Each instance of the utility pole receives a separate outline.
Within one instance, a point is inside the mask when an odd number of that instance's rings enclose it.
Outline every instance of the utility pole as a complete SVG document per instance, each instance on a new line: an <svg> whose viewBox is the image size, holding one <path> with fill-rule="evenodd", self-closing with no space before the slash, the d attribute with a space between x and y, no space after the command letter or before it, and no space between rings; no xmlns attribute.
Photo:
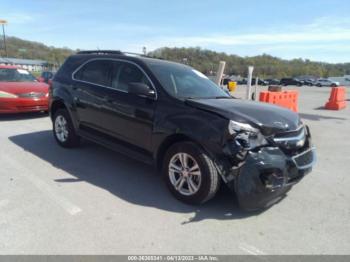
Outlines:
<svg viewBox="0 0 350 262"><path fill-rule="evenodd" d="M248 69L248 75L247 84L246 95L246 99L249 100L251 99L251 91L252 77L254 68L253 66L249 66Z"/></svg>
<svg viewBox="0 0 350 262"><path fill-rule="evenodd" d="M4 46L5 56L8 57L6 42L5 28L5 24L7 24L7 21L5 20L0 20L0 24L2 25L3 34L3 38Z"/></svg>
<svg viewBox="0 0 350 262"><path fill-rule="evenodd" d="M226 63L225 61L220 61L218 69L215 80L215 83L220 86L221 82L225 67Z"/></svg>

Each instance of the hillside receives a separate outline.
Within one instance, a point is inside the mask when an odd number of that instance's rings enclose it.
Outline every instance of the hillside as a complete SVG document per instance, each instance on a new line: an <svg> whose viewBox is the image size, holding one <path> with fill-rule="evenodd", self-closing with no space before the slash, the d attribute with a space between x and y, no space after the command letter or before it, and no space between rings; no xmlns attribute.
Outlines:
<svg viewBox="0 0 350 262"><path fill-rule="evenodd" d="M265 54L253 57L243 57L202 49L198 47L194 48L168 48L164 47L149 53L149 55L188 64L201 71L208 74L216 71L219 61L226 61L226 68L225 73L246 76L248 65L255 65L254 73L259 76L265 78L269 77L278 78L293 76L308 75L312 75L321 77L336 76L342 76L345 74L350 74L350 63L342 64L335 64L316 62L301 59L285 60ZM60 66L66 58L75 51L68 48L62 48L50 47L38 42L24 40L14 37L7 37L7 48L9 57L32 59L41 59ZM3 44L1 40L0 49L0 56L4 56Z"/></svg>
<svg viewBox="0 0 350 262"><path fill-rule="evenodd" d="M30 41L24 40L14 37L7 37L6 42L8 57L20 58L31 59L41 59L60 66L67 56L75 52L73 50L66 48L60 48L50 47L45 45L41 43ZM0 45L1 49L0 50L0 57L5 55L3 48L3 43L1 40Z"/></svg>

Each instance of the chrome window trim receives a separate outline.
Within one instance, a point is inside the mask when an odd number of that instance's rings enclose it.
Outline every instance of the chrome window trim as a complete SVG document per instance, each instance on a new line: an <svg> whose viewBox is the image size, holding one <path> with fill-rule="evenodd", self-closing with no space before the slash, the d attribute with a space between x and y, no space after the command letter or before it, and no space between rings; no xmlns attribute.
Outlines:
<svg viewBox="0 0 350 262"><path fill-rule="evenodd" d="M158 98L158 94L157 89L156 89L154 84L148 75L143 69L143 68L136 63L135 62L123 59L113 58L91 58L82 64L76 69L73 72L71 78L72 76L72 80L83 83L91 84L97 86L107 88L116 91L124 93L129 93L126 91L121 90L108 86L106 86L95 83L77 79L75 78L75 74L83 67L87 64L94 61L99 60L125 62L131 64L135 66L145 75L149 82L150 82L151 86L155 92L155 96L154 100L157 100Z"/></svg>

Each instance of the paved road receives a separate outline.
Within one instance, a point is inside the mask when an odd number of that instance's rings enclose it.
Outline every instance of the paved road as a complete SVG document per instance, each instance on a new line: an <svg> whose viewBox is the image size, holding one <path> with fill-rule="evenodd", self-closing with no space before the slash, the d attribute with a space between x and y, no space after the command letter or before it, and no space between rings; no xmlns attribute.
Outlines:
<svg viewBox="0 0 350 262"><path fill-rule="evenodd" d="M224 188L215 199L200 207L187 206L177 201L169 194L158 175L149 167L93 144L85 143L80 149L66 150L58 147L53 140L49 118L38 114L12 117L0 117L0 254L185 254L319 254L350 254L350 248L350 138L350 109L339 111L327 111L319 109L329 97L329 88L306 88L300 88L301 93L300 110L302 118L310 125L318 152L318 162L314 172L293 188L285 199L265 212L257 214L243 213L238 209L234 197ZM237 93L242 94L244 90L240 87Z"/></svg>

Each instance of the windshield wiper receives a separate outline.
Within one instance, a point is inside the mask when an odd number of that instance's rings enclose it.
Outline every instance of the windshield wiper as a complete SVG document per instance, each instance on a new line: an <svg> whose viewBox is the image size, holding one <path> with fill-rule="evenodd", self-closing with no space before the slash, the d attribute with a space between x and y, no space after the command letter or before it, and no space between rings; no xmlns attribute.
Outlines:
<svg viewBox="0 0 350 262"><path fill-rule="evenodd" d="M191 100L204 99L229 99L234 97L228 96L214 96L212 97L186 97L183 99L189 100L187 99Z"/></svg>
<svg viewBox="0 0 350 262"><path fill-rule="evenodd" d="M233 97L230 96L217 96L213 98L217 99L228 99Z"/></svg>

